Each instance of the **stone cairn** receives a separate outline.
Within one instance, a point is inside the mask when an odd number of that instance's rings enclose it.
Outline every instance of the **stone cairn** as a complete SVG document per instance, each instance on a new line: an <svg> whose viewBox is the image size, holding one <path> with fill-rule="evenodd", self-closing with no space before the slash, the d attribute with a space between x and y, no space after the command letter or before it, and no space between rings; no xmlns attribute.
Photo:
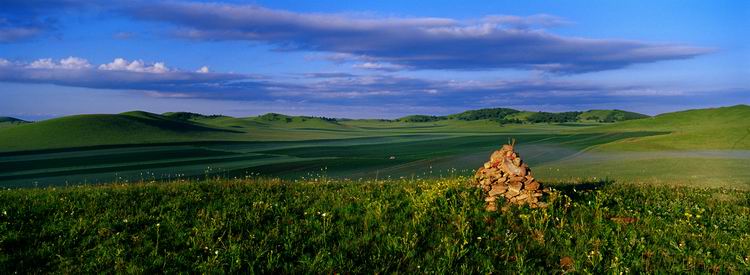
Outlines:
<svg viewBox="0 0 750 275"><path fill-rule="evenodd" d="M549 189L542 189L541 184L533 177L527 164L522 161L520 157L514 150L515 141L511 144L503 145L501 149L496 151L490 156L490 160L477 170L474 178L476 183L482 188L485 195L486 211L497 211L498 198L504 197L506 203L517 205L523 205L528 204L531 208L546 207L546 203L538 201L545 193L549 193Z"/></svg>

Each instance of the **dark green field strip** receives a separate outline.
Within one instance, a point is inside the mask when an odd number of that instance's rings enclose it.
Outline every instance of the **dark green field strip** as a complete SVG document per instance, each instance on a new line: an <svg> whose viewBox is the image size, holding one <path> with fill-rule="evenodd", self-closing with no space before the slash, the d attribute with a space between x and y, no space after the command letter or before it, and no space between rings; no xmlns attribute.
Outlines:
<svg viewBox="0 0 750 275"><path fill-rule="evenodd" d="M383 127L363 126L353 126L361 129L370 130L390 130L411 129L432 129L437 128L446 127L446 125L429 125L425 126L404 126L390 127L392 126L387 127Z"/></svg>
<svg viewBox="0 0 750 275"><path fill-rule="evenodd" d="M348 170L351 162L360 165L370 165L371 170L380 167L388 167L413 161L427 160L445 157L460 159L460 156L486 152L488 154L493 149L513 138L515 138L520 147L527 151L530 155L524 155L528 162L538 164L558 160L574 154L588 147L621 139L652 135L656 133L636 132L634 133L580 134L572 135L541 135L537 134L470 136L447 138L436 140L409 141L395 143L341 146L311 147L262 151L260 153L268 153L293 156L302 158L317 157L333 157L341 159L321 164L313 164L307 169L315 169L327 166L329 171ZM305 168L306 164L293 168L296 170ZM463 168L467 165L462 163L455 163ZM473 163L469 166L479 165L482 163ZM269 167L266 171L276 170ZM279 171L285 172L286 167ZM388 158L395 157L395 161Z"/></svg>
<svg viewBox="0 0 750 275"><path fill-rule="evenodd" d="M298 157L339 157L346 156L369 157L375 157L386 158L390 156L394 156L398 158L411 157L422 157L447 155L482 150L492 147L496 147L514 138L520 143L531 143L540 140L557 137L554 135L497 135L475 136L455 137L436 140L410 141L386 144L385 145L377 144L342 146L310 147L301 148L260 151L262 153L268 153L297 156Z"/></svg>
<svg viewBox="0 0 750 275"><path fill-rule="evenodd" d="M559 124L554 124L556 125L570 127L587 127L603 125L600 123L561 123Z"/></svg>
<svg viewBox="0 0 750 275"><path fill-rule="evenodd" d="M329 158L327 159L318 159L312 160L302 159L298 161L260 165L246 168L231 170L222 173L222 175L230 177L245 175L249 172L286 178L295 178L303 176L320 176L347 177L370 174L375 175L379 169L386 169L391 166L400 165L414 161L413 159L404 159L388 160L369 158Z"/></svg>
<svg viewBox="0 0 750 275"><path fill-rule="evenodd" d="M537 141L532 141L532 143L546 143L557 144L581 150L593 146L607 143L623 139L642 137L667 134L670 132L656 132L642 131L640 132L626 132L604 133L593 133L575 134L557 135ZM520 142L522 140L516 139Z"/></svg>
<svg viewBox="0 0 750 275"><path fill-rule="evenodd" d="M171 167L176 167L189 165L204 164L208 165L212 164L221 163L243 161L264 159L277 157L279 156L267 155L258 155L246 156L207 159L189 160L140 164L134 164L115 166L89 168L73 169L53 171L15 175L0 176L0 184L4 181L23 179L58 176L82 174L88 174L110 172L114 173L122 171L160 168Z"/></svg>
<svg viewBox="0 0 750 275"><path fill-rule="evenodd" d="M334 132L353 132L352 129L335 129L317 128L292 128L293 130L312 131Z"/></svg>
<svg viewBox="0 0 750 275"><path fill-rule="evenodd" d="M190 158L203 158L233 155L238 155L237 153L192 148L187 149L160 150L155 152L139 152L95 155L91 156L71 157L64 157L64 154L58 158L52 158L36 160L20 161L8 161L0 162L0 174L4 173L31 170L60 168L65 167L76 167L83 166L128 163L135 163L140 162Z"/></svg>
<svg viewBox="0 0 750 275"><path fill-rule="evenodd" d="M63 152L28 154L8 156L0 157L0 163L5 162L28 161L48 159L84 157L111 154L133 153L146 152L157 153L161 151L180 150L193 149L197 147L186 145L161 145L163 146L132 147L110 148L106 149L82 150Z"/></svg>
<svg viewBox="0 0 750 275"><path fill-rule="evenodd" d="M132 144L121 144L101 145L78 147L58 148L34 150L12 151L0 152L0 158L9 157L29 155L42 154L59 153L76 152L109 149L136 148L145 148L169 146L207 146L227 144L244 144L249 145L261 143L265 143L258 141L191 141L187 142L162 142L154 143Z"/></svg>
<svg viewBox="0 0 750 275"><path fill-rule="evenodd" d="M18 156L23 156L41 154L78 152L109 149L119 149L130 148L139 149L156 147L171 146L217 147L220 148L225 147L229 148L236 147L251 149L257 148L262 149L270 147L275 147L305 145L311 144L318 145L336 144L341 142L352 143L384 143L396 139L412 139L433 138L437 135L431 134L394 134L390 133L376 136L362 137L334 138L292 141L205 141L144 143L142 144L122 144L102 145L79 147L58 148L34 150L12 151L2 152L2 148L0 148L0 158L10 158Z"/></svg>
<svg viewBox="0 0 750 275"><path fill-rule="evenodd" d="M372 137L363 137L340 139L310 140L300 141L263 142L248 144L224 144L207 146L208 149L222 150L226 150L245 153L254 152L262 152L274 150L289 149L289 150L310 147L325 147L348 146L379 144L383 145L402 142L411 141L434 140L450 138L456 135L426 135L422 134L418 135L412 134L406 135L396 135Z"/></svg>

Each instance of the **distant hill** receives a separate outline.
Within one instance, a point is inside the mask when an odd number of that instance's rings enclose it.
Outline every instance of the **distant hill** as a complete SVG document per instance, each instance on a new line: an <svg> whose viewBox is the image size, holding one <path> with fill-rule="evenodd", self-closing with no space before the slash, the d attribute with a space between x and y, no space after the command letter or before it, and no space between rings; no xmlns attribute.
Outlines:
<svg viewBox="0 0 750 275"><path fill-rule="evenodd" d="M220 115L205 115L196 113L188 112L168 112L161 114L165 117L172 118L180 120L184 120L188 121L191 120L210 119L221 118L225 118L228 116Z"/></svg>
<svg viewBox="0 0 750 275"><path fill-rule="evenodd" d="M30 122L15 118L11 117L8 117L0 116L0 129L5 128L16 126L24 124L31 123Z"/></svg>
<svg viewBox="0 0 750 275"><path fill-rule="evenodd" d="M333 118L305 116L292 116L275 113L268 113L255 117L242 118L245 120L261 123L272 127L281 128L319 128L323 129L340 128L344 127L343 125L339 124L337 119Z"/></svg>
<svg viewBox="0 0 750 275"><path fill-rule="evenodd" d="M460 113L446 116L449 119L466 120L468 121L486 119L503 119L508 115L520 112L520 111L514 109L504 108L491 108L487 109L471 110Z"/></svg>
<svg viewBox="0 0 750 275"><path fill-rule="evenodd" d="M588 122L614 122L645 118L650 117L643 114L631 112L620 110L614 109L616 110L591 110L581 113L578 117L579 121Z"/></svg>
<svg viewBox="0 0 750 275"><path fill-rule="evenodd" d="M205 140L226 139L233 134L240 133L225 129L197 123L180 120L146 112L135 111L119 114L76 115L42 121L4 129L0 131L0 147L3 151L12 150L77 147L118 144L133 144Z"/></svg>
<svg viewBox="0 0 750 275"><path fill-rule="evenodd" d="M396 119L397 121L406 122L432 122L437 121L444 120L448 119L444 116L439 116L419 115L409 115L411 116L407 116Z"/></svg>
<svg viewBox="0 0 750 275"><path fill-rule="evenodd" d="M591 110L584 112L561 112L557 113L549 112L538 112L522 111L506 108L488 108L486 109L471 110L460 113L444 116L412 115L396 119L397 121L406 122L430 122L444 120L462 120L466 121L485 120L491 120L506 124L515 123L555 123L578 122L599 122L606 123L636 119L645 118L650 116L637 113L618 110Z"/></svg>
<svg viewBox="0 0 750 275"><path fill-rule="evenodd" d="M750 149L750 106L746 105L735 105L737 106L690 110L663 114L649 118L620 122L593 128L588 131L670 131L670 134L623 140L601 146L599 149L604 150L608 149L642 151L655 150L690 149L741 149L746 150Z"/></svg>
<svg viewBox="0 0 750 275"><path fill-rule="evenodd" d="M0 116L0 123L7 122L16 122L25 123L28 122L20 119L19 119L11 117Z"/></svg>

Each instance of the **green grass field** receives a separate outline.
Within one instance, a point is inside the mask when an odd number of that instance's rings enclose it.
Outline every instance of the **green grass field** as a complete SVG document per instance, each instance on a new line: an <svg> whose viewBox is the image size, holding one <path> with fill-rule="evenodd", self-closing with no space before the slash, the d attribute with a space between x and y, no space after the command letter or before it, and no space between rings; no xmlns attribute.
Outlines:
<svg viewBox="0 0 750 275"><path fill-rule="evenodd" d="M503 124L490 120L442 120L422 122L371 120L336 120L271 114L248 118L172 113L161 115L139 112L110 115L81 115L31 123L12 123L0 128L0 269L5 273L138 273L194 271L206 273L394 273L750 273L750 141L750 106L740 106L686 111L615 123L600 123L591 117L583 122L552 124ZM480 191L468 179L492 151L513 138L519 152L541 182L556 189L547 209L512 208L505 212L485 213ZM593 111L584 113L595 116L625 113Z"/></svg>
<svg viewBox="0 0 750 275"><path fill-rule="evenodd" d="M422 122L371 120L331 120L309 117L293 117L275 114L246 118L178 113L159 115L142 112L131 112L115 115L81 115L0 128L0 185L8 187L71 185L83 183L129 182L178 178L192 178L214 175L230 178L253 174L289 178L307 177L325 172L326 176L340 178L387 178L467 175L484 162L491 151L512 139L518 140L520 153L545 182L596 177L633 182L655 182L701 186L750 187L750 178L746 172L750 142L748 137L750 106L740 105L731 107L680 112L610 124L592 123L534 124L502 124L489 120L445 120ZM596 116L629 113L602 110L582 113Z"/></svg>
<svg viewBox="0 0 750 275"><path fill-rule="evenodd" d="M546 209L511 208L508 212L484 212L480 189L468 184L468 178L341 181L322 177L307 180L285 181L266 179L221 179L58 188L0 190L0 270L9 273L140 273L192 271L206 273L513 273L750 273L750 193L729 189L703 189L680 187L620 184L603 181L553 184L559 191L547 199L552 204Z"/></svg>

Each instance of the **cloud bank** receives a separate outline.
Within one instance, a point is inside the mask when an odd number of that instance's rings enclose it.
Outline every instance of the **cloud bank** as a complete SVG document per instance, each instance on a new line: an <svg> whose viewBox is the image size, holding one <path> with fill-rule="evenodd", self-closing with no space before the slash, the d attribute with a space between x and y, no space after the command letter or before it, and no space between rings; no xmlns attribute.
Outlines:
<svg viewBox="0 0 750 275"><path fill-rule="evenodd" d="M188 71L169 68L164 62L147 63L141 60L129 61L123 58L117 58L111 62L96 66L91 64L85 59L77 57L69 57L58 60L48 58L40 59L30 62L13 62L6 59L0 59L0 82L22 83L53 84L63 86L105 89L146 91L163 95L170 93L179 93L186 97L211 97L214 91L218 97L221 92L239 86L249 87L242 91L263 87L259 79L256 83L255 77L243 74L211 73L206 66L200 68L196 71Z"/></svg>
<svg viewBox="0 0 750 275"><path fill-rule="evenodd" d="M490 81L427 79L386 74L364 75L336 72L303 74L288 78L212 72L205 66L192 71L172 68L161 62L148 62L118 58L103 64L92 64L84 58L68 57L57 60L47 58L26 62L11 61L0 58L0 82L46 84L52 84L61 86L133 91L149 97L164 98L224 100L246 102L275 102L279 104L303 105L308 104L334 106L417 106L436 109L447 109L452 107L471 108L503 106L526 106L531 103L539 105L550 104L570 106L591 105L617 102L621 103L670 99L693 96L681 90L668 90L637 85L623 86L584 82L543 79L497 80Z"/></svg>
<svg viewBox="0 0 750 275"><path fill-rule="evenodd" d="M690 58L712 52L712 49L678 44L664 44L612 39L598 39L560 36L549 32L543 28L567 24L566 20L549 15L537 15L525 17L502 15L493 15L471 20L426 17L406 18L385 17L373 18L343 14L301 13L247 5L183 2L164 2L146 5L135 4L124 7L123 12L137 19L171 23L178 28L174 31L178 36L191 39L212 41L223 40L258 41L272 44L283 50L318 51L344 55L361 61L357 68L381 70L416 69L482 70L511 68L560 73L579 73L618 69L634 64Z"/></svg>

